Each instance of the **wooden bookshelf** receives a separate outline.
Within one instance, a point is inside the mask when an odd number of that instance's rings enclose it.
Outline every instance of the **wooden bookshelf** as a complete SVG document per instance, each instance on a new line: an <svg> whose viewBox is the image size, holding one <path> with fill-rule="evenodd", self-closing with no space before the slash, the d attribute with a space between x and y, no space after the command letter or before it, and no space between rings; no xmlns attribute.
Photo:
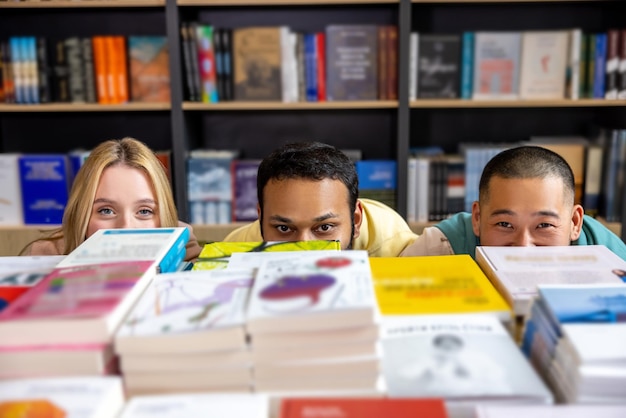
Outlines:
<svg viewBox="0 0 626 418"><path fill-rule="evenodd" d="M273 102L235 102L207 103L183 102L183 110L206 111L228 110L233 111L256 110L321 110L344 109L375 109L398 108L398 101L359 101L315 102L297 102L293 103Z"/></svg>
<svg viewBox="0 0 626 418"><path fill-rule="evenodd" d="M166 111L171 109L171 103L136 103L114 104L80 103L47 103L45 104L0 104L0 113L13 113L36 112L125 112L129 111L133 112L146 111Z"/></svg>
<svg viewBox="0 0 626 418"><path fill-rule="evenodd" d="M0 8L31 8L35 9L48 8L112 8L135 7L165 7L165 0L26 0L24 1L0 1Z"/></svg>
<svg viewBox="0 0 626 418"><path fill-rule="evenodd" d="M508 108L544 108L575 107L622 107L626 106L626 101L622 100L589 99L571 100L566 99L560 100L473 100L451 99L421 99L410 102L410 108Z"/></svg>
<svg viewBox="0 0 626 418"><path fill-rule="evenodd" d="M207 7L212 6L287 6L310 5L339 5L362 4L382 4L393 3L397 4L401 0L178 0L177 3L180 6L203 6Z"/></svg>

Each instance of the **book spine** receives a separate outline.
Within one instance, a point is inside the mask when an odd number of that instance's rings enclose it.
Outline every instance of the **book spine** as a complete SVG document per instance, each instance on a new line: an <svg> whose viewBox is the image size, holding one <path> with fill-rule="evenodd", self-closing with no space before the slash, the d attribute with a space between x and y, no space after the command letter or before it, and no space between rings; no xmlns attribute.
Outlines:
<svg viewBox="0 0 626 418"><path fill-rule="evenodd" d="M184 65L184 70L186 85L187 92L186 99L190 101L196 101L195 94L193 79L193 71L191 67L192 63L191 58L192 49L191 48L191 42L188 33L188 23L182 22L180 26L181 40L181 45L183 53Z"/></svg>
<svg viewBox="0 0 626 418"><path fill-rule="evenodd" d="M410 37L410 46L409 69L409 100L411 101L416 100L417 96L417 70L418 48L418 36L417 32L411 32Z"/></svg>
<svg viewBox="0 0 626 418"><path fill-rule="evenodd" d="M316 45L316 38L315 34L308 33L304 35L304 56L306 68L306 101L314 102L318 100L317 89L317 78Z"/></svg>
<svg viewBox="0 0 626 418"><path fill-rule="evenodd" d="M10 52L10 45L8 40L6 41L0 41L0 60L2 60L2 77L4 96L4 103L15 103L15 96L14 77L12 69L11 57Z"/></svg>
<svg viewBox="0 0 626 418"><path fill-rule="evenodd" d="M222 30L218 28L214 28L212 33L214 54L217 97L217 101L223 101L225 97L224 72L223 48L222 41Z"/></svg>
<svg viewBox="0 0 626 418"><path fill-rule="evenodd" d="M198 52L199 72L200 74L202 102L207 103L214 103L218 101L218 96L216 83L215 64L215 54L213 42L213 27L206 25L198 25L196 32Z"/></svg>
<svg viewBox="0 0 626 418"><path fill-rule="evenodd" d="M190 236L189 230L186 227L178 236L175 241L163 257L159 263L159 272L164 273L173 272L177 270L178 265L183 261L186 253L185 248Z"/></svg>
<svg viewBox="0 0 626 418"><path fill-rule="evenodd" d="M25 56L26 70L27 97L27 103L34 104L39 103L39 85L38 78L37 55L37 46L36 39L34 36L22 37L22 44L23 52Z"/></svg>
<svg viewBox="0 0 626 418"><path fill-rule="evenodd" d="M104 36L105 56L105 60L107 92L109 103L114 104L120 103L118 93L118 79L116 76L116 44L114 36Z"/></svg>
<svg viewBox="0 0 626 418"><path fill-rule="evenodd" d="M622 29L624 30L620 30L619 49L619 56L618 79L618 99L622 100L626 99L626 29Z"/></svg>
<svg viewBox="0 0 626 418"><path fill-rule="evenodd" d="M92 42L90 37L81 38L81 49L82 55L85 97L86 102L91 103L96 103L97 101L96 87L94 67Z"/></svg>
<svg viewBox="0 0 626 418"><path fill-rule="evenodd" d="M68 63L69 73L69 90L71 103L82 103L86 102L84 75L84 69L80 40L78 37L73 37L65 39L65 51Z"/></svg>
<svg viewBox="0 0 626 418"><path fill-rule="evenodd" d="M388 35L387 26L383 25L377 26L378 41L378 46L378 100L388 100L387 91L388 66L387 62L388 60L387 39Z"/></svg>
<svg viewBox="0 0 626 418"><path fill-rule="evenodd" d="M605 66L605 81L604 98L610 100L616 100L618 93L618 79L617 81L620 57L619 56L619 44L620 32L615 29L607 31L606 63Z"/></svg>
<svg viewBox="0 0 626 418"><path fill-rule="evenodd" d="M92 46L96 84L97 102L100 104L106 104L111 103L109 93L107 77L107 56L105 44L105 37L101 36L94 36L92 39Z"/></svg>
<svg viewBox="0 0 626 418"><path fill-rule="evenodd" d="M581 35L580 50L579 73L578 98L587 98L587 93L588 89L587 87L589 67L589 34L583 33Z"/></svg>
<svg viewBox="0 0 626 418"><path fill-rule="evenodd" d="M114 44L115 58L114 64L115 72L117 93L118 99L117 103L127 103L129 100L129 88L128 65L128 57L126 41L126 37L122 36L115 36L113 40Z"/></svg>
<svg viewBox="0 0 626 418"><path fill-rule="evenodd" d="M200 66L198 53L199 49L198 38L198 24L194 22L190 22L188 28L188 35L190 40L192 53L191 54L192 81L194 85L195 101L202 101L202 86L200 72Z"/></svg>
<svg viewBox="0 0 626 418"><path fill-rule="evenodd" d="M579 99L579 88L581 75L580 71L581 65L580 66L581 58L581 39L582 33L581 29L574 29L569 32L569 46L566 82L566 94L569 99L575 100Z"/></svg>
<svg viewBox="0 0 626 418"><path fill-rule="evenodd" d="M11 64L14 82L15 96L15 103L21 104L26 103L25 94L25 87L24 74L21 67L23 67L21 53L21 39L18 37L10 37L9 42Z"/></svg>
<svg viewBox="0 0 626 418"><path fill-rule="evenodd" d="M298 83L297 87L298 89L298 101L302 102L307 100L306 87L306 72L305 47L305 35L302 33L297 33L296 38L296 54L298 77L297 75Z"/></svg>
<svg viewBox="0 0 626 418"><path fill-rule="evenodd" d="M602 174L603 148L599 145L589 145L586 150L585 174L583 206L586 214L595 217L599 212L600 196L602 184Z"/></svg>
<svg viewBox="0 0 626 418"><path fill-rule="evenodd" d="M48 52L47 39L43 37L36 38L37 48L37 65L38 73L39 95L39 103L47 103L51 101L50 76L50 70L48 62Z"/></svg>
<svg viewBox="0 0 626 418"><path fill-rule="evenodd" d="M388 80L386 84L387 96L389 100L398 100L398 28L394 24L387 27L388 32L387 43L387 54L388 58L387 63L387 72Z"/></svg>
<svg viewBox="0 0 626 418"><path fill-rule="evenodd" d="M232 42L232 30L226 28L221 30L223 53L224 82L224 99L228 101L232 101L234 97L233 78L233 65Z"/></svg>
<svg viewBox="0 0 626 418"><path fill-rule="evenodd" d="M326 42L325 33L321 32L316 34L316 49L317 71L317 101L321 102L326 101Z"/></svg>
<svg viewBox="0 0 626 418"><path fill-rule="evenodd" d="M594 72L592 96L594 98L604 98L605 86L605 74L607 46L607 34L601 33L596 35L595 40L594 67Z"/></svg>
<svg viewBox="0 0 626 418"><path fill-rule="evenodd" d="M473 68L474 46L474 32L464 32L462 36L462 46L461 69L461 99L472 99Z"/></svg>

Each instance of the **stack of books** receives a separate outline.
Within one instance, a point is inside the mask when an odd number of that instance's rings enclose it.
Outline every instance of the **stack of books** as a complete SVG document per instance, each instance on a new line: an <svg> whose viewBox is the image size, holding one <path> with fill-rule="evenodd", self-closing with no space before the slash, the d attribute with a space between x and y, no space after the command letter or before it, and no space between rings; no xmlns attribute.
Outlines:
<svg viewBox="0 0 626 418"><path fill-rule="evenodd" d="M585 285L551 285L539 286L539 297L534 301L524 337L523 348L537 369L551 386L558 401L569 403L587 403L600 404L623 403L626 396L626 291L626 284L612 285L605 284Z"/></svg>
<svg viewBox="0 0 626 418"><path fill-rule="evenodd" d="M189 232L186 228L157 228L153 229L140 229L100 230L59 262L55 268L8 305L0 314L0 375L5 378L74 375L91 375L113 373L117 371L116 359L111 346L115 333L127 314L160 269L172 269L182 261Z"/></svg>
<svg viewBox="0 0 626 418"><path fill-rule="evenodd" d="M258 269L247 312L247 329L250 335L254 368L254 385L256 391L285 393L304 392L355 392L377 394L379 389L380 363L380 351L378 347L378 311L374 296L368 259L365 251L336 252L332 251L291 252L268 254Z"/></svg>
<svg viewBox="0 0 626 418"><path fill-rule="evenodd" d="M244 324L246 304L252 283L253 271L231 270L215 270L211 271L190 271L157 275L152 283L127 317L115 337L115 349L119 356L127 391L131 394L143 394L193 391L228 391L245 392L251 389L251 365Z"/></svg>
<svg viewBox="0 0 626 418"><path fill-rule="evenodd" d="M537 285L565 284L572 285L600 283L615 284L623 283L620 274L626 274L626 262L603 245L589 245L581 246L571 245L565 246L531 247L513 247L479 246L476 250L476 260L495 286L513 308L516 315L521 317L528 316L532 301L537 295Z"/></svg>

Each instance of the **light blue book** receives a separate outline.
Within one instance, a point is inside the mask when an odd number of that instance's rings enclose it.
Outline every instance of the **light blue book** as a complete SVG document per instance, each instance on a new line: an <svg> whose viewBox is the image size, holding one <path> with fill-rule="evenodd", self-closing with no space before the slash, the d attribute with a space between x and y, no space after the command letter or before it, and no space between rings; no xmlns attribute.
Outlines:
<svg viewBox="0 0 626 418"><path fill-rule="evenodd" d="M569 285L539 286L540 297L544 300L551 314L560 324L573 323L583 323L594 322L607 323L626 322L626 284L619 283L614 285Z"/></svg>
<svg viewBox="0 0 626 418"><path fill-rule="evenodd" d="M474 32L464 32L462 36L462 46L461 69L461 99L472 99L473 88L474 46Z"/></svg>

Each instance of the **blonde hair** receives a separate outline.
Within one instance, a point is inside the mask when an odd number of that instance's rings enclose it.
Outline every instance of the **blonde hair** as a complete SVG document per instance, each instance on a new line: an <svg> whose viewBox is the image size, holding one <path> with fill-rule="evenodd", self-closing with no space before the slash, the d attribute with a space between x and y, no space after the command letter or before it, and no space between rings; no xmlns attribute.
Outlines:
<svg viewBox="0 0 626 418"><path fill-rule="evenodd" d="M102 174L106 168L118 165L123 165L143 171L148 177L153 187L158 205L158 213L161 227L173 227L178 226L178 216L170 184L162 164L151 149L143 143L133 138L127 137L120 140L109 140L102 143L92 150L74 179L63 217L62 226L43 239L48 240L64 240L64 254L69 254L85 240L96 192Z"/></svg>

